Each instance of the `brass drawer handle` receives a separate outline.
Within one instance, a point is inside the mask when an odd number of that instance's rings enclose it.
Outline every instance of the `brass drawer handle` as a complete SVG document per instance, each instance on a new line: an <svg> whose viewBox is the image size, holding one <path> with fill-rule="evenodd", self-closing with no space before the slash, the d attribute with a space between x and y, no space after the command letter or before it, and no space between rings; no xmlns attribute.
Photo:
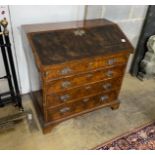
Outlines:
<svg viewBox="0 0 155 155"><path fill-rule="evenodd" d="M63 113L70 111L70 107L65 107L59 110L62 114Z"/></svg>
<svg viewBox="0 0 155 155"><path fill-rule="evenodd" d="M109 72L108 70L106 74L108 77L112 77L113 75L113 71L109 70Z"/></svg>
<svg viewBox="0 0 155 155"><path fill-rule="evenodd" d="M107 84L103 84L103 88L106 90L110 89L112 86L112 84L110 83L105 83Z"/></svg>
<svg viewBox="0 0 155 155"><path fill-rule="evenodd" d="M108 65L112 65L116 62L116 58L112 58L108 60Z"/></svg>
<svg viewBox="0 0 155 155"><path fill-rule="evenodd" d="M72 72L72 69L68 67L66 67L60 71L59 74L64 75L68 74Z"/></svg>
<svg viewBox="0 0 155 155"><path fill-rule="evenodd" d="M63 81L65 82L62 82L61 87L63 88L67 88L71 86L71 82L67 81Z"/></svg>
<svg viewBox="0 0 155 155"><path fill-rule="evenodd" d="M102 95L100 99L102 102L108 99L109 97L106 95L103 96Z"/></svg>
<svg viewBox="0 0 155 155"><path fill-rule="evenodd" d="M60 96L60 100L64 102L66 102L70 97L70 95L69 94L65 94L67 95Z"/></svg>
<svg viewBox="0 0 155 155"><path fill-rule="evenodd" d="M83 98L83 102L88 102L89 100L89 98L85 98L84 100Z"/></svg>

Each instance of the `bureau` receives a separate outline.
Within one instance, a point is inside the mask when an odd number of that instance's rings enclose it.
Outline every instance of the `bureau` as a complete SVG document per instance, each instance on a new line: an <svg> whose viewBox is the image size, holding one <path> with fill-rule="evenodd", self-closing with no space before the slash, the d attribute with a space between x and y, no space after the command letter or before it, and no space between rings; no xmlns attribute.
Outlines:
<svg viewBox="0 0 155 155"><path fill-rule="evenodd" d="M123 78L129 55L133 50L132 46L121 30L116 24L105 19L99 19L95 20L91 20L68 22L43 24L23 25L22 30L23 46L28 60L30 85L35 86L38 82L39 88L31 88L31 95L44 133L48 132L57 124L67 119L71 118L102 108L109 106L113 109L117 109L120 103L118 98Z"/></svg>

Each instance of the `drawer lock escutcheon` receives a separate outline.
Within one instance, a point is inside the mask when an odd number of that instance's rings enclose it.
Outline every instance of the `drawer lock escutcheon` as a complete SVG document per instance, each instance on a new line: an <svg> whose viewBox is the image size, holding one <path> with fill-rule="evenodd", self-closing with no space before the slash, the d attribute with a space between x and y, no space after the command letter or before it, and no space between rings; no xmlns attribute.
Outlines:
<svg viewBox="0 0 155 155"><path fill-rule="evenodd" d="M90 62L88 65L89 68L92 68L93 66L93 62Z"/></svg>
<svg viewBox="0 0 155 155"><path fill-rule="evenodd" d="M85 98L84 100L83 98L83 102L88 102L89 100L89 98Z"/></svg>
<svg viewBox="0 0 155 155"><path fill-rule="evenodd" d="M61 101L66 102L70 97L70 95L66 94L67 95L60 96Z"/></svg>
<svg viewBox="0 0 155 155"><path fill-rule="evenodd" d="M91 74L87 74L86 77L89 78L93 77L93 74L89 73Z"/></svg>
<svg viewBox="0 0 155 155"><path fill-rule="evenodd" d="M70 111L70 107L65 107L61 109L60 108L60 113L64 113Z"/></svg>
<svg viewBox="0 0 155 155"><path fill-rule="evenodd" d="M87 90L91 89L91 86L86 86L85 89Z"/></svg>
<svg viewBox="0 0 155 155"><path fill-rule="evenodd" d="M65 82L62 82L61 87L63 88L67 88L71 86L71 82L67 81L63 81Z"/></svg>

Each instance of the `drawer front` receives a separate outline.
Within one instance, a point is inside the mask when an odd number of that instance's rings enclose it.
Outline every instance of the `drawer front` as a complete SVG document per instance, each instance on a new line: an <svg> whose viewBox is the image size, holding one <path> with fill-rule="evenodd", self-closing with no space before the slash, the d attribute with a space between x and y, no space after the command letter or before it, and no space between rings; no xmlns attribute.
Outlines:
<svg viewBox="0 0 155 155"><path fill-rule="evenodd" d="M89 96L95 94L99 92L104 92L113 90L120 87L122 79L122 77L118 78L115 78L110 80L106 80L99 82L95 82L97 83L90 84L75 88L75 89L68 90L50 94L50 92L47 93L49 93L47 97L47 102L46 106L49 107L54 106L65 103L70 102L79 98L86 97L84 96Z"/></svg>
<svg viewBox="0 0 155 155"><path fill-rule="evenodd" d="M117 56L110 56L106 58L106 57L101 56L101 57L86 59L87 60L82 60L78 62L66 63L62 65L62 64L59 65L51 68L50 70L46 72L45 77L46 80L50 80L55 79L66 76L76 74L80 72L84 72L99 68L101 68L107 66L113 66L121 64L126 64L127 60L127 56L125 55Z"/></svg>
<svg viewBox="0 0 155 155"><path fill-rule="evenodd" d="M75 114L82 112L86 110L92 109L98 106L100 106L107 103L117 99L117 91L112 91L108 93L101 93L97 95L81 99L81 100L75 102L67 103L55 108L49 109L47 111L47 119L48 123L50 121L58 120L72 115Z"/></svg>
<svg viewBox="0 0 155 155"><path fill-rule="evenodd" d="M104 80L106 79L110 79L118 77L123 75L125 67L126 66L121 66L119 67L115 67L107 69L103 69L91 72L84 74L79 75L61 79L60 80L56 80L46 83L46 89L47 93L51 93L65 90L73 88L78 86L82 86L82 85L91 83Z"/></svg>

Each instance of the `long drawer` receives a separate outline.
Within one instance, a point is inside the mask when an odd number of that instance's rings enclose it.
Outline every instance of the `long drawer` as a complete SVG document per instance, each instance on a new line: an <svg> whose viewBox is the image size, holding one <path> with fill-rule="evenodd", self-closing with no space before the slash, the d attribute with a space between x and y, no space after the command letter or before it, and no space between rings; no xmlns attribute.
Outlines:
<svg viewBox="0 0 155 155"><path fill-rule="evenodd" d="M106 56L102 56L94 58L88 58L83 60L72 62L67 62L63 64L61 64L54 66L48 70L45 74L45 78L47 81L53 79L55 79L66 76L76 74L83 72L86 72L95 69L105 67L118 65L122 64L126 64L128 56L126 55L121 54L117 54L117 55Z"/></svg>
<svg viewBox="0 0 155 155"><path fill-rule="evenodd" d="M123 77L118 77L120 78L109 79L111 80L105 80L98 82L96 82L92 84L87 84L83 86L68 90L62 91L55 93L46 92L48 93L46 105L48 107L56 106L60 104L67 103L65 102L70 102L74 100L76 100L83 97L100 92L104 92L112 90L116 88L119 88L121 84L122 78Z"/></svg>
<svg viewBox="0 0 155 155"><path fill-rule="evenodd" d="M113 67L106 69L102 69L90 72L87 73L74 76L63 78L59 80L55 80L50 82L47 82L45 86L46 90L47 93L50 94L56 92L73 88L81 86L87 84L103 80L108 79L116 78L117 77L122 76L124 72L125 67L124 65L122 66Z"/></svg>
<svg viewBox="0 0 155 155"><path fill-rule="evenodd" d="M108 93L100 93L94 96L84 98L78 101L64 104L55 108L47 109L46 114L47 112L47 122L48 122L61 119L66 117L69 116L85 111L89 109L92 109L98 106L100 106L104 104L107 104L108 102L112 102L112 101L117 99L118 91L116 90L117 91L112 91Z"/></svg>

